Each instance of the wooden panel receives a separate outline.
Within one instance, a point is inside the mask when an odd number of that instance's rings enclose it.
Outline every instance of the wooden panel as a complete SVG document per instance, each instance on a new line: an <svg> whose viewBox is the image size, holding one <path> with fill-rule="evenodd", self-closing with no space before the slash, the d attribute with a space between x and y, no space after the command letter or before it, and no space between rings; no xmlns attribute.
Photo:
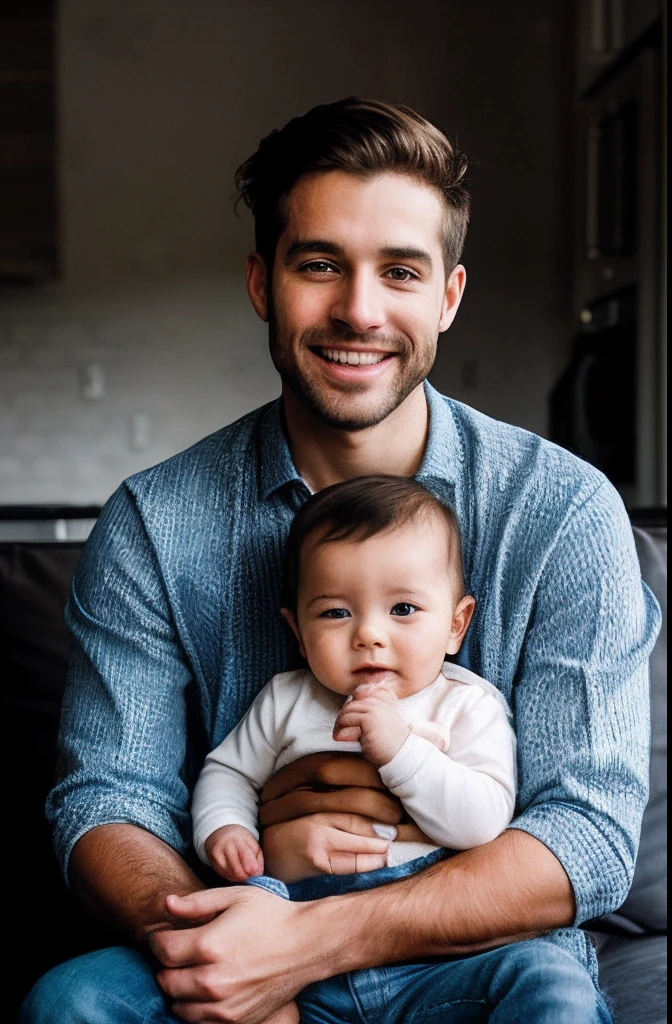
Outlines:
<svg viewBox="0 0 672 1024"><path fill-rule="evenodd" d="M55 83L54 50L55 0L0 2L0 280L5 282L41 280L56 276L58 269L57 219Z"/></svg>

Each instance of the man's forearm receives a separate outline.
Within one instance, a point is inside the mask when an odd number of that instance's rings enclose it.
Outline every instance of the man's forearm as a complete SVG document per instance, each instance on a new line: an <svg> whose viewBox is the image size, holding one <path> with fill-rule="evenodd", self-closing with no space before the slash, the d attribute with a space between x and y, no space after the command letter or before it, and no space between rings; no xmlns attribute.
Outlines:
<svg viewBox="0 0 672 1024"><path fill-rule="evenodd" d="M167 844L142 828L129 824L110 824L97 827L80 838L73 849L70 862L70 881L89 909L98 917L130 934L136 942L141 942L152 929L168 921L164 898L170 893L185 895L206 888L180 856Z"/></svg>
<svg viewBox="0 0 672 1024"><path fill-rule="evenodd" d="M328 898L305 905L304 925L306 942L321 947L320 977L390 962L428 956L466 953L537 935L551 929L572 924L574 917L574 900L571 885L562 865L546 846L525 832L510 829L488 845L469 850L411 877L366 892Z"/></svg>

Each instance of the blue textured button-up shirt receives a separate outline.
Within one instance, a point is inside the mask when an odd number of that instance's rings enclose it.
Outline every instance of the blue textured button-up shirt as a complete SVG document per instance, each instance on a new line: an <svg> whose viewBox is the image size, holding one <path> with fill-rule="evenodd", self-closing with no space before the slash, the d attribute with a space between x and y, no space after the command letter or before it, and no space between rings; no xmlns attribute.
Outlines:
<svg viewBox="0 0 672 1024"><path fill-rule="evenodd" d="M128 479L108 501L81 557L66 614L73 638L69 681L63 704L60 778L47 803L58 855L65 871L72 846L87 831L106 822L131 822L151 831L183 854L190 843L189 795L203 756L233 728L271 675L297 665L293 641L280 615L283 546L293 514L310 494L292 462L278 400L248 415L165 462ZM621 499L601 473L564 450L526 431L497 422L426 387L430 416L429 436L418 478L455 509L461 530L467 591L476 597L476 612L457 661L496 684L512 707L518 740L519 804L513 826L536 836L558 856L573 885L579 922L610 912L622 903L631 882L647 788L649 751L648 658L661 622L657 602L642 582L629 521ZM581 956L570 928L562 942Z"/></svg>

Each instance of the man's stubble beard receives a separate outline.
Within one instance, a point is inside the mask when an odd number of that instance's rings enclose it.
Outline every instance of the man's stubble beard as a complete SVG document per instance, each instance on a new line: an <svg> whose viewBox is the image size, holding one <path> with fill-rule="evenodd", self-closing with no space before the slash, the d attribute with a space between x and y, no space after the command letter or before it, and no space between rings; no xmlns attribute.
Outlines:
<svg viewBox="0 0 672 1024"><path fill-rule="evenodd" d="M339 342L367 341L378 343L383 350L393 350L402 367L383 396L377 396L377 406L353 417L348 396L366 391L367 384L350 385L343 389L342 401L332 392L327 394L317 383L301 376L287 347L279 341L276 317L271 309L269 315L269 348L272 361L282 380L290 389L296 398L314 417L330 427L351 432L360 431L377 425L395 411L426 378L433 365L436 348L428 349L425 357L415 367L412 363L413 350L408 340L402 336L375 336L357 335L349 331L339 331L336 325L328 330L315 327L304 331L300 338L300 348L315 347L336 348Z"/></svg>

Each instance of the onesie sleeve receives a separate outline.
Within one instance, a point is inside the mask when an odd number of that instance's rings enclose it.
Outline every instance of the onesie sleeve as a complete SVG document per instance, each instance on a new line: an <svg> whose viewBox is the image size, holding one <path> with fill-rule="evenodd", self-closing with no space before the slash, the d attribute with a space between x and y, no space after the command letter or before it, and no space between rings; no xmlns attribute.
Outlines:
<svg viewBox="0 0 672 1024"><path fill-rule="evenodd" d="M217 829L226 825L237 824L245 827L257 838L258 795L267 779L273 774L279 750L279 729L276 712L276 680L275 676L261 691L242 720L206 758L195 787L192 804L193 838L197 854L204 863L209 863L205 848L206 839Z"/></svg>
<svg viewBox="0 0 672 1024"><path fill-rule="evenodd" d="M382 781L402 802L408 813L433 841L450 849L463 850L489 842L502 832L510 822L514 811L516 783L516 741L503 700L484 692L475 683L469 685L472 692L452 725L448 753L443 753L430 740L411 732L394 758L379 770Z"/></svg>
<svg viewBox="0 0 672 1024"><path fill-rule="evenodd" d="M520 815L512 825L538 838L560 859L574 888L577 924L615 910L623 901L631 884L643 811L647 800L649 749L649 705L648 660L660 626L660 608L641 578L631 527L621 499L607 482L569 516L550 553L539 584L514 689L518 747Z"/></svg>

